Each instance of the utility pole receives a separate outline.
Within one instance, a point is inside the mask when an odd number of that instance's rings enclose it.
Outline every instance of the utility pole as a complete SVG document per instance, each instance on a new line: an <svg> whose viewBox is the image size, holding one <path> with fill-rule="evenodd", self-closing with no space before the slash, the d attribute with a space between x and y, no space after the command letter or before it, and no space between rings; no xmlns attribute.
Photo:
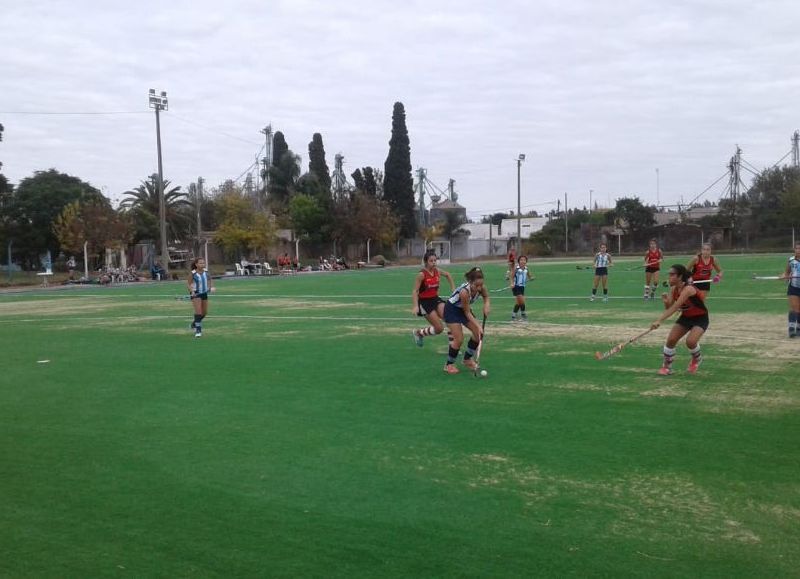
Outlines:
<svg viewBox="0 0 800 579"><path fill-rule="evenodd" d="M197 228L198 244L200 243L200 239L202 234L201 217L201 208L203 200L203 188L204 180L202 177L198 177L196 191L197 218Z"/></svg>
<svg viewBox="0 0 800 579"><path fill-rule="evenodd" d="M162 159L160 125L160 110L168 110L168 104L167 93L163 90L157 97L155 89L149 89L149 106L155 110L157 141L158 175L159 209L160 231L161 256L162 266L165 270L169 271L169 255L167 243L166 223Z"/></svg>
<svg viewBox="0 0 800 579"><path fill-rule="evenodd" d="M566 191L564 195L565 199L564 208L565 232L565 254L568 254L568 237L569 233L568 226L568 203L567 205L568 199Z"/></svg>
<svg viewBox="0 0 800 579"><path fill-rule="evenodd" d="M265 156L263 162L264 166L263 187L265 200L267 196L270 179L269 172L272 165L272 155L273 133L271 123L259 131L265 135Z"/></svg>
<svg viewBox="0 0 800 579"><path fill-rule="evenodd" d="M427 226L427 220L425 214L425 202L424 198L425 192L425 188L426 168L418 168L417 172L418 184L418 201L419 213L418 222L420 226Z"/></svg>
<svg viewBox="0 0 800 579"><path fill-rule="evenodd" d="M731 226L731 233L730 238L731 242L731 246L733 246L735 238L736 207L740 189L741 180L740 175L741 155L742 151L737 144L735 154L731 159L728 166L730 171L729 184L730 193L732 201Z"/></svg>
<svg viewBox="0 0 800 579"><path fill-rule="evenodd" d="M657 211L660 204L660 176L659 167L655 168L656 180L656 205Z"/></svg>
<svg viewBox="0 0 800 579"><path fill-rule="evenodd" d="M800 168L800 131L796 130L792 137L792 165L796 168Z"/></svg>
<svg viewBox="0 0 800 579"><path fill-rule="evenodd" d="M593 189L589 189L589 212L591 216L593 213L592 199Z"/></svg>
<svg viewBox="0 0 800 579"><path fill-rule="evenodd" d="M517 160L517 194L517 233L516 254L517 256L521 255L521 165L526 157L524 153L520 153Z"/></svg>

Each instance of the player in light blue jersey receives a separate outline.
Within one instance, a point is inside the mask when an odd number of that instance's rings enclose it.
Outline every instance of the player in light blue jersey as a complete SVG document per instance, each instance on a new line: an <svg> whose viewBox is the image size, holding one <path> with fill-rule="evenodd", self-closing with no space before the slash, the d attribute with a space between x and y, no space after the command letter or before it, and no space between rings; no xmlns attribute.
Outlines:
<svg viewBox="0 0 800 579"><path fill-rule="evenodd" d="M515 296L515 304L512 313L511 320L514 321L518 319L517 316L518 312L520 321L527 321L525 293L525 288L528 281L533 279L527 267L527 256L521 255L518 259L518 264L515 270L511 284L512 295Z"/></svg>
<svg viewBox="0 0 800 579"><path fill-rule="evenodd" d="M599 252L595 255L594 262L595 273L594 277L592 293L590 300L594 302L598 286L602 281L603 292L604 296L603 301L608 302L608 290L607 286L608 268L613 266L611 256L607 251L607 247L605 243L601 243Z"/></svg>
<svg viewBox="0 0 800 579"><path fill-rule="evenodd" d="M791 339L800 335L800 243L796 243L794 249L794 255L790 257L783 275L781 277L789 281L787 292L789 306L788 321L788 334Z"/></svg>
<svg viewBox="0 0 800 579"><path fill-rule="evenodd" d="M206 269L206 264L204 258L200 258L191 263L191 271L188 281L188 289L194 312L194 319L190 327L195 331L195 337L198 338L202 336L202 321L206 316L208 312L208 294L214 291L213 282L208 271Z"/></svg>
<svg viewBox="0 0 800 579"><path fill-rule="evenodd" d="M464 338L463 325L470 329L471 335L462 363L471 370L476 369L476 362L472 359L482 337L482 330L481 325L476 319L472 311L471 304L480 296L483 301L483 315L485 319L490 313L489 295L484 283L483 271L479 267L474 267L465 274L466 282L458 286L445 303L444 318L452 337L444 370L447 374L456 374L460 372L454 365Z"/></svg>

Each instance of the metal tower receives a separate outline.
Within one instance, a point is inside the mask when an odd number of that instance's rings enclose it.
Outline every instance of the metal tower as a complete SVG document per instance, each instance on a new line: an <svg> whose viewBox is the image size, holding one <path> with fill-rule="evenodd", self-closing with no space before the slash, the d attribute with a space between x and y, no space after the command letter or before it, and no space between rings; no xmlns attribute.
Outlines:
<svg viewBox="0 0 800 579"><path fill-rule="evenodd" d="M267 196L270 179L269 174L269 170L272 165L273 130L271 124L269 124L260 131L264 135L266 140L265 145L265 155L263 159L263 183L264 199Z"/></svg>
<svg viewBox="0 0 800 579"><path fill-rule="evenodd" d="M335 200L341 200L348 191L349 187L346 177L343 170L343 166L344 156L340 153L335 154L335 168L332 177L332 193Z"/></svg>
<svg viewBox="0 0 800 579"><path fill-rule="evenodd" d="M800 168L800 131L796 130L792 137L792 166L796 168Z"/></svg>

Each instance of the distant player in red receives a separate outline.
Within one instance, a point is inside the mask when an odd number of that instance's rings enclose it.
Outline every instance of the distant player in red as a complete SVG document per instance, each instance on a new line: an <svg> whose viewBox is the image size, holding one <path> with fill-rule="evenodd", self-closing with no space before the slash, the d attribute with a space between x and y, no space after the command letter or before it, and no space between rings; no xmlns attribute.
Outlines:
<svg viewBox="0 0 800 579"><path fill-rule="evenodd" d="M723 272L719 264L712 254L711 243L704 243L701 248L701 252L693 258L686 266L696 287L706 292L710 292L712 282L716 283L720 281ZM712 276L712 271L716 271L716 275Z"/></svg>
<svg viewBox="0 0 800 579"><path fill-rule="evenodd" d="M660 265L663 260L663 254L661 250L658 246L657 240L654 238L649 241L649 248L644 258L645 274L644 299L654 299L659 280L659 275Z"/></svg>
<svg viewBox="0 0 800 579"><path fill-rule="evenodd" d="M510 280L514 273L516 269L516 254L514 248L512 247L508 255L508 269L505 276L505 280Z"/></svg>
<svg viewBox="0 0 800 579"><path fill-rule="evenodd" d="M651 324L651 329L657 329L662 322L678 311L682 313L670 331L663 349L663 363L658 373L662 375L672 375L672 365L675 354L675 348L681 337L686 336L686 345L691 354L691 360L687 372L694 374L702 361L699 341L709 326L709 320L708 311L705 305L705 292L691 283L690 273L686 267L681 264L672 265L669 271L669 280L670 292L662 294L665 310L659 318Z"/></svg>
<svg viewBox="0 0 800 579"><path fill-rule="evenodd" d="M444 301L439 297L440 277L444 276L449 282L452 291L456 288L452 276L447 272L437 268L437 257L435 251L430 250L424 254L424 266L416 276L412 293L412 313L426 318L431 325L424 328L413 330L413 337L416 344L422 348L424 337L442 333L444 329L443 317L444 313Z"/></svg>

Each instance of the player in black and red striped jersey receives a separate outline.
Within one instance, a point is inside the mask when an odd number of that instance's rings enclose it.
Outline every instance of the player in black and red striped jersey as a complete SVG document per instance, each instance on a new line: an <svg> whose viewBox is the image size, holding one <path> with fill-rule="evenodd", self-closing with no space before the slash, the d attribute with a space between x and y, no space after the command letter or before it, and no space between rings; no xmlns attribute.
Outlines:
<svg viewBox="0 0 800 579"><path fill-rule="evenodd" d="M658 241L654 238L649 241L649 248L644 258L645 274L644 299L654 299L659 280L660 265L663 260L663 254L661 250L658 246Z"/></svg>
<svg viewBox="0 0 800 579"><path fill-rule="evenodd" d="M425 253L424 260L424 266L416 276L412 293L412 314L426 318L431 325L424 328L413 330L413 340L419 347L423 346L424 337L442 333L445 327L443 322L444 312L444 302L439 296L440 279L443 275L449 282L452 292L456 288L452 276L447 272L437 267L437 257L435 251L430 250Z"/></svg>
<svg viewBox="0 0 800 579"><path fill-rule="evenodd" d="M711 291L711 284L719 282L722 276L723 271L713 255L710 243L703 243L701 249L700 253L690 260L686 267L690 273L694 285L706 292ZM711 276L715 270L717 275Z"/></svg>
<svg viewBox="0 0 800 579"><path fill-rule="evenodd" d="M657 329L662 322L678 311L682 312L670 331L663 349L663 363L658 374L665 375L672 374L672 365L675 354L675 347L680 339L686 335L686 345L692 356L687 372L694 374L702 361L699 341L709 326L708 310L705 304L705 292L694 285L691 281L690 273L686 267L680 264L672 265L669 271L669 281L671 292L662 294L665 310L659 318L651 324L651 329Z"/></svg>

